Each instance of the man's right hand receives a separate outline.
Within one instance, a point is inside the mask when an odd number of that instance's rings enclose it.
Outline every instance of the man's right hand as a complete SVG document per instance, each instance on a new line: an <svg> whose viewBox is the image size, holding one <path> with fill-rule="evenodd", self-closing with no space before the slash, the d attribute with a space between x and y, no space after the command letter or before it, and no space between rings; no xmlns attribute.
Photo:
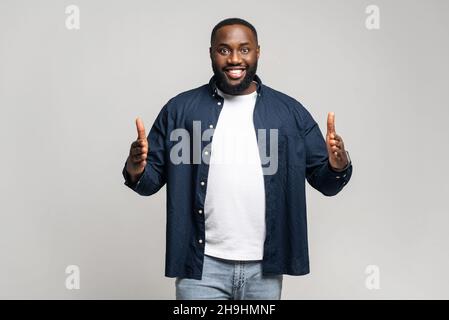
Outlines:
<svg viewBox="0 0 449 320"><path fill-rule="evenodd" d="M136 140L131 144L130 152L127 161L126 169L133 183L137 182L142 174L144 170L147 163L147 156L149 149L148 143L145 131L144 125L141 119L137 117L136 124L138 136Z"/></svg>

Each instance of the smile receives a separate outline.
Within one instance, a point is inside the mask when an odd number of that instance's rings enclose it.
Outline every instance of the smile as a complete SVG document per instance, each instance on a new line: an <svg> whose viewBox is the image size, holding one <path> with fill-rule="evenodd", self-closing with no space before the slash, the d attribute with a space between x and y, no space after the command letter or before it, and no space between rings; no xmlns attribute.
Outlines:
<svg viewBox="0 0 449 320"><path fill-rule="evenodd" d="M227 75L228 79L233 80L238 80L244 77L246 73L246 69L242 68L237 68L233 69L229 69L225 70L225 74Z"/></svg>

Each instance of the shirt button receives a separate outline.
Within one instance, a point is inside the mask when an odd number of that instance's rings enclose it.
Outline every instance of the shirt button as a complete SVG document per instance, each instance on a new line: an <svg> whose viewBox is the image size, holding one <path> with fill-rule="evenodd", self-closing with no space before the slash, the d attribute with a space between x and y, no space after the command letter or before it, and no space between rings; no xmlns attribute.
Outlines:
<svg viewBox="0 0 449 320"><path fill-rule="evenodd" d="M211 125L210 123L209 128L211 128L212 130L213 126L212 123Z"/></svg>
<svg viewBox="0 0 449 320"><path fill-rule="evenodd" d="M217 105L221 105L221 102L217 102Z"/></svg>
<svg viewBox="0 0 449 320"><path fill-rule="evenodd" d="M200 214L202 214L203 210L202 212L202 209L199 209L198 212Z"/></svg>
<svg viewBox="0 0 449 320"><path fill-rule="evenodd" d="M336 176L337 179L341 178L339 177L341 176Z"/></svg>
<svg viewBox="0 0 449 320"><path fill-rule="evenodd" d="M204 240L200 239L197 241L201 244L204 242L202 241Z"/></svg>
<svg viewBox="0 0 449 320"><path fill-rule="evenodd" d="M206 184L204 183L206 182L202 181L199 183L203 186Z"/></svg>
<svg viewBox="0 0 449 320"><path fill-rule="evenodd" d="M204 152L206 156L207 154L208 156L209 152L207 150Z"/></svg>

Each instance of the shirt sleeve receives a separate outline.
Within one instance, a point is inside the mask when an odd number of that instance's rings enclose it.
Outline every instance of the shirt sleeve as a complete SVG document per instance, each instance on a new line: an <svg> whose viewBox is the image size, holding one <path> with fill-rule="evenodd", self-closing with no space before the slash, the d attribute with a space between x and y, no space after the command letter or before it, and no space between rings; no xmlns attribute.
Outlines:
<svg viewBox="0 0 449 320"><path fill-rule="evenodd" d="M125 180L124 184L142 196L148 196L153 194L160 190L166 183L166 171L167 159L166 159L168 123L167 106L166 104L158 115L151 128L147 138L149 149L146 166L139 180L133 184L131 181L128 173L126 170L126 161L122 173Z"/></svg>

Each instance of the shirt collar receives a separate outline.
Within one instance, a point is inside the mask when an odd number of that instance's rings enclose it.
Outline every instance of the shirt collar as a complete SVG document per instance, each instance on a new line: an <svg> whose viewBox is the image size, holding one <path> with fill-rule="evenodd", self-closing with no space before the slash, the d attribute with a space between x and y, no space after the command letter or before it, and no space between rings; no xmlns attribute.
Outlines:
<svg viewBox="0 0 449 320"><path fill-rule="evenodd" d="M217 93L217 89L215 76L216 75L212 76L209 82L209 89L212 95L216 95ZM253 79L256 83L257 84L257 88L256 90L259 95L260 95L261 90L262 86L262 82L258 75L254 75L254 79Z"/></svg>

